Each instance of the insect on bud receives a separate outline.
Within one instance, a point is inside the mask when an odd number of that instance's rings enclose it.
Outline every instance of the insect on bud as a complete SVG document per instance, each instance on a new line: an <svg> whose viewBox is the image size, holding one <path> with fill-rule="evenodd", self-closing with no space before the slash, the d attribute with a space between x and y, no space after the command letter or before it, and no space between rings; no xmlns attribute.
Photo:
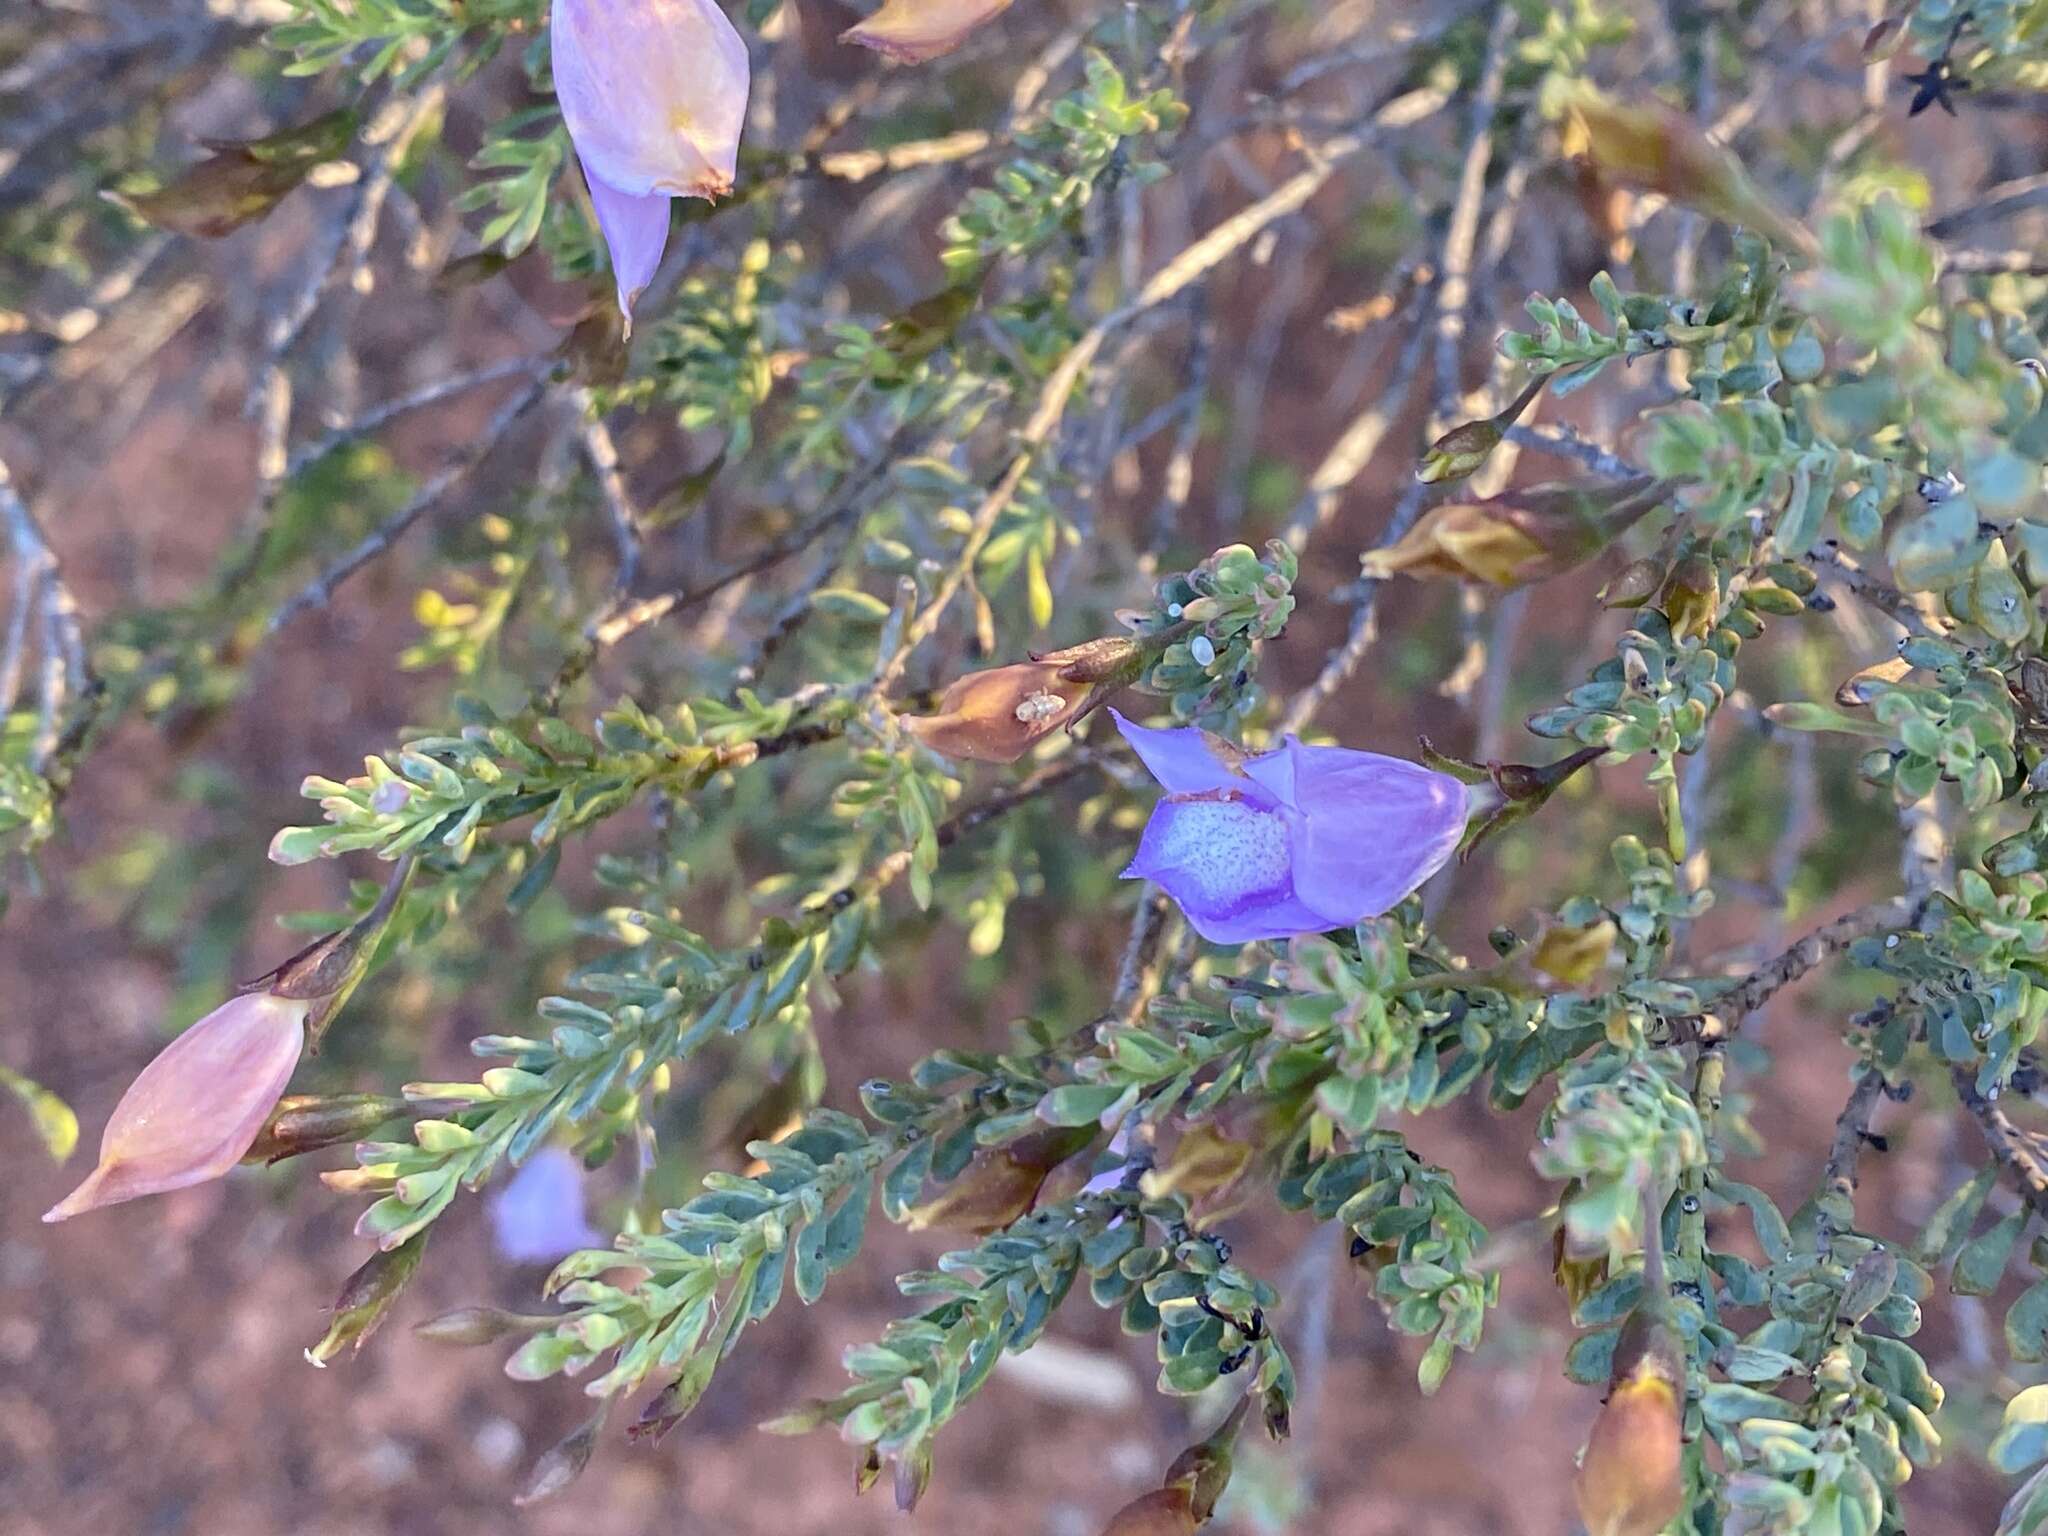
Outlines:
<svg viewBox="0 0 2048 1536"><path fill-rule="evenodd" d="M927 746L946 757L1005 763L1018 761L1035 744L1063 726L1072 727L1124 685L1134 681L1144 665L1144 651L1136 640L1112 636L1046 654L1030 660L968 674L950 683L941 698L938 714L905 718L904 723Z"/></svg>
<svg viewBox="0 0 2048 1536"><path fill-rule="evenodd" d="M393 1303L415 1275L425 1250L427 1233L423 1231L399 1246L375 1253L346 1280L334 1304L332 1321L324 1337L304 1354L308 1362L321 1368L344 1349L357 1350L380 1327Z"/></svg>

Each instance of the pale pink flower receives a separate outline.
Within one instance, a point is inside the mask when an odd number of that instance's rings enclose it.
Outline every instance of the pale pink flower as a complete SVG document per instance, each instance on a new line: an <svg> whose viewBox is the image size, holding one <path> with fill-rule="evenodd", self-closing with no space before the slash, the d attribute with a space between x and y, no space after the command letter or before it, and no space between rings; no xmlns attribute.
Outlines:
<svg viewBox="0 0 2048 1536"><path fill-rule="evenodd" d="M887 0L876 13L842 34L842 41L861 44L901 63L917 64L954 50L976 29L1007 9L1012 0Z"/></svg>
<svg viewBox="0 0 2048 1536"><path fill-rule="evenodd" d="M671 197L718 197L732 188L749 92L749 64L746 43L714 0L554 0L551 23L552 68L558 102L579 159L612 261L620 305L630 324L632 304L658 268L668 235Z"/></svg>
<svg viewBox="0 0 2048 1536"><path fill-rule="evenodd" d="M59 1221L101 1207L214 1179L230 1170L252 1146L288 1085L304 1046L306 1020L316 1000L282 998L263 991L236 995L176 1038L143 1069L118 1102L103 1134L98 1166L78 1188L44 1215L45 1222Z"/></svg>

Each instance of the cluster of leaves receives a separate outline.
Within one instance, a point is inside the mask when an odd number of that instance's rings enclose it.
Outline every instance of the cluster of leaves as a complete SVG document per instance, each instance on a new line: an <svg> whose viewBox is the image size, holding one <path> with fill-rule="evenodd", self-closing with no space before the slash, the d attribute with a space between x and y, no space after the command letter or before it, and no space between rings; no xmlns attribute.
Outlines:
<svg viewBox="0 0 2048 1536"><path fill-rule="evenodd" d="M719 446L626 532L656 535L694 514L726 471L767 463L747 493L829 508L814 527L771 525L820 568L733 671L779 663L802 682L733 686L722 655L645 707L627 698L580 726L545 692L510 710L465 700L459 733L419 736L348 781L308 780L325 820L277 834L274 860L419 856L424 875L392 929L417 947L492 891L523 913L548 889L570 836L644 806L661 828L644 857L597 861L615 903L577 925L608 947L539 1005L535 1032L478 1038L479 1080L408 1084L408 1138L364 1142L331 1186L374 1197L358 1224L383 1260L339 1314L358 1339L420 1262L426 1237L457 1196L557 1141L594 1165L627 1144L654 1162L665 1099L688 1090L708 1059L774 1062L801 1121L666 1210L640 1185L614 1245L572 1254L548 1281L557 1311L469 1331L528 1334L508 1367L520 1379L583 1374L604 1404L658 1381L635 1434L672 1429L789 1286L809 1305L862 1248L871 1209L911 1226L959 1224L979 1240L898 1281L921 1309L846 1355L849 1387L776 1423L791 1431L831 1425L914 1503L944 1427L1007 1353L1031 1347L1078 1282L1131 1333L1156 1338L1162 1391L1189 1396L1231 1377L1284 1429L1294 1382L1271 1321L1282 1298L1232 1259L1220 1215L1254 1195L1335 1224L1395 1330L1421 1338L1423 1391L1479 1345L1501 1278L1451 1176L1409 1145L1428 1115L1480 1087L1502 1109L1547 1092L1532 1163L1557 1189L1555 1267L1580 1333L1565 1368L1588 1384L1609 1378L1629 1319L1670 1308L1686 1375L1678 1396L1690 1529L1878 1536L1899 1529L1898 1486L1937 1452L1941 1390L1908 1342L1944 1265L1960 1294L1995 1290L2032 1222L2022 1206L1973 1234L1999 1166L1966 1182L1910 1259L1861 1229L1846 1187L1830 1183L1790 1217L1727 1169L1754 1132L1725 1088L1739 984L1676 973L1683 931L1713 900L1691 863L1681 768L1723 720L1768 620L1826 613L1843 574L1912 633L1824 704L1784 699L1764 719L1868 739L1862 776L1908 808L1949 792L1975 824L1952 884L1849 952L1895 990L1848 1032L1862 1071L1898 1085L1930 1070L1987 1104L2028 1075L2048 1003L2048 667L2040 658L2048 526L2036 513L2048 432L2032 306L1957 295L1918 220L1890 199L1836 210L1796 252L1743 233L1702 295L1625 291L1605 272L1588 284L1593 311L1541 294L1499 349L1552 396L1609 385L1636 359L1673 361L1680 397L1648 412L1630 443L1667 508L1603 599L1632 613L1609 658L1528 720L1533 735L1596 750L1604 775L1645 757L1664 844L1617 836L1603 887L1568 897L1477 959L1454 951L1413 901L1354 927L1187 966L1170 943L1161 995L1138 988L1082 1028L1027 1019L1005 1051L952 1045L861 1091L862 1116L818 1108L811 1009L893 934L885 893L903 881L921 927L961 918L973 956L995 954L1033 842L1006 824L988 853L948 868L952 842L1017 803L911 739L894 686L930 605L958 601L981 652L1006 656L1059 619L1099 634L1131 584L1057 580L1091 540L1087 456L1037 438L996 505L991 470L1098 309L1110 195L1166 174L1160 154L1185 114L1161 45L1173 18L1132 14L1089 31L1072 88L998 133L938 232L948 285L871 324L834 297L769 196L817 169L802 155L763 164L708 250L621 354L602 299L576 377L588 413L664 417ZM1231 543L1116 616L1143 658L1134 681L1175 723L1254 738L1270 717L1256 667L1295 609L1296 552ZM342 74L395 94L462 78L514 42L529 86L547 86L539 0L298 0L271 36L294 74ZM566 129L545 104L487 123L462 208L480 212L481 272L539 242L561 276L597 278L602 248L572 183ZM522 595L568 548L552 516L486 521L483 569L420 594L410 664L486 676ZM111 630L95 661L140 708L211 707L238 686L226 643ZM1516 8L1515 107L1554 111L1627 20L1588 1ZM801 754L772 839L776 865L729 943L691 897L688 839L709 828L727 870L766 799L761 762ZM2027 6L1921 2L1906 21L1923 52L2016 84L2042 66ZM51 782L22 766L31 715L16 714L0 747L0 838L33 844L55 825ZM275 203L356 129L346 110L285 175L256 140L224 158ZM2048 1456L2048 1407L2021 1392L1991 1455L2015 1473ZM2014 1358L2036 1364L2048 1348L2048 1280L2035 1279L2006 1317ZM267 575L299 518L339 501L302 472L252 569ZM1467 18L1421 63L1476 79L1484 28ZM2007 1512L2012 1533L2048 1526L2047 1472ZM1710 1242L1708 1216L1742 1212L1754 1246ZM1115 789L1088 800L1083 827L1123 814ZM1074 769L1075 746L1040 747L1038 767ZM34 1084L6 1085L55 1127ZM1668 1257L1670 1297L1646 1292Z"/></svg>

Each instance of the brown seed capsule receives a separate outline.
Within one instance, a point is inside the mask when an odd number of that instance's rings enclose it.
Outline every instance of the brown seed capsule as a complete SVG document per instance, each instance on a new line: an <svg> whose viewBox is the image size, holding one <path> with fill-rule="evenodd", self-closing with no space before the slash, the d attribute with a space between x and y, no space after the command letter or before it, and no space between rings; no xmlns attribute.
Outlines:
<svg viewBox="0 0 2048 1536"><path fill-rule="evenodd" d="M1099 1129L1092 1126L1058 1127L1031 1133L1004 1146L977 1150L965 1170L933 1200L910 1211L906 1225L913 1231L936 1227L983 1235L1002 1230L1030 1212L1050 1172L1080 1152L1096 1138Z"/></svg>

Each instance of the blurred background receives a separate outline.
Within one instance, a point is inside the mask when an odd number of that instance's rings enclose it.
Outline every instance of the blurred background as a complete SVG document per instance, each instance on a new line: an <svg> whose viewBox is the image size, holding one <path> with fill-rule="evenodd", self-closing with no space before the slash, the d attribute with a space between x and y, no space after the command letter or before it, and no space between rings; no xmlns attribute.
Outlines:
<svg viewBox="0 0 2048 1536"><path fill-rule="evenodd" d="M124 699L0 923L0 1059L77 1107L85 1149L60 1170L11 1107L0 1125L0 1536L99 1531L139 1535L922 1532L1089 1536L1193 1437L1185 1403L1153 1394L1150 1347L1083 1305L1062 1311L1042 1348L1006 1365L941 1440L933 1488L913 1517L853 1492L852 1454L829 1435L774 1440L752 1426L839 1381L839 1352L903 1312L890 1278L953 1245L877 1224L867 1252L809 1309L789 1302L751 1333L684 1428L656 1448L605 1440L588 1474L557 1501L515 1511L508 1490L587 1410L574 1382L512 1383L498 1349L436 1350L408 1324L466 1302L532 1307L544 1266L502 1262L483 1199L445 1219L393 1325L322 1372L300 1358L364 1247L350 1232L358 1207L311 1177L344 1150L43 1228L36 1217L77 1181L119 1090L170 1034L301 942L280 921L343 907L348 860L284 871L263 856L275 829L310 818L297 786L447 717L450 692L545 673L514 641L465 654L423 588L462 599L461 571L488 575L550 450L540 418L326 607L269 636L255 616L483 433L508 386L483 386L407 415L288 488L265 561L218 586L269 471L245 403L281 303L317 274L350 186L312 184L226 240L159 242L92 195L122 177L181 164L200 138L248 136L326 105L318 80L282 77L260 38L277 5L30 1L0 17L0 451L35 506L97 645L178 659ZM1493 7L1447 0L1253 6L1180 86L1194 113L1148 202L1146 269L1297 165L1287 123L1229 131L1281 90L1317 123L1347 122L1411 87L1414 39L1453 33L1449 106L1359 161L1206 285L1160 395L1200 382L1191 431L1158 433L1112 459L1093 515L1135 551L1163 515L1173 555L1273 536L1297 513L1316 463L1364 412L1386 412L1382 449L1336 495L1303 564L1298 615L1264 662L1276 696L1308 683L1345 630L1348 586L1406 484L1433 408L1410 345L1467 142L1465 100ZM1598 1396L1562 1378L1567 1311L1535 1246L1512 1252L1483 1347L1430 1399L1415 1391L1416 1342L1391 1334L1333 1233L1253 1207L1225 1230L1289 1300L1279 1319L1303 1380L1292 1441L1247 1450L1221 1530L1540 1536L1574 1530L1568 1478ZM1613 58L1645 82L1706 81L1698 112L1794 203L1830 177L1881 176L1932 216L2048 162L2040 104L1987 92L1951 117L1906 114L1907 92L1860 61L1864 4L1601 5L1632 30ZM554 348L591 301L532 254L486 285L452 288L433 275L467 246L458 197L486 125L526 100L513 49L454 90L435 132L403 161L383 217L308 320L295 370L315 428L450 374ZM1723 712L1696 808L1721 902L1688 937L1696 964L1734 971L1888 886L1894 812L1826 739L1760 733L1758 706L1831 687L1888 639L1849 614L1836 628L1782 626L1744 655L1749 708ZM1074 819L1060 810L1018 823L1029 864L999 958L973 952L958 914L915 916L819 1020L830 1105L946 1043L993 1045L1016 1016L1091 1017L1114 977L1122 924L1099 917L1112 850L1071 847ZM1322 717L1347 745L1545 755L1519 724L1609 653L1625 620L1590 601L1620 558L1481 611L1439 585L1388 588L1376 651ZM572 920L597 905L590 860L650 843L660 806L632 809L568 852L555 886L520 917L482 907L374 979L297 1088L329 1092L472 1074L471 1036L516 1031L589 947ZM1573 295L1618 257L1613 209L1591 207L1536 108L1544 58L1519 52L1502 103L1520 126L1492 164L1463 358L1467 385L1530 290ZM1796 1206L1824 1156L1849 1065L1838 1023L1870 990L1829 976L1776 998L1737 1064L1736 1086L1765 1137L1740 1174ZM889 312L937 286L937 222L986 164L813 188L791 237L823 247L858 316ZM1458 944L1600 878L1609 839L1651 811L1628 774L1585 785L1429 893ZM1989 1529L2002 1491L1976 1454L1996 1416L1998 1303L1940 1297L1919 1342L1950 1397L1947 1461L1907 1490L1915 1536ZM1083 8L1021 0L962 61L830 142L838 149L966 125L1076 31ZM828 0L787 0L759 35L755 140L790 148L876 59L830 41L857 14ZM1469 1099L1411 1129L1485 1222L1512 1233L1555 1195L1529 1166L1535 1107L1504 1118ZM1911 1103L1882 1110L1886 1152L1865 1158L1865 1219L1906 1237L1967 1167L1954 1124ZM711 931L745 934L781 790L768 789L694 845ZM1726 238L1668 210L1622 209L1635 283L1713 270ZM678 1104L676 1194L705 1166L739 1166L732 1134L755 1107L743 1075ZM614 422L629 477L645 497L711 459L710 440L658 412ZM1669 384L1647 363L1542 410L1608 444ZM761 537L761 512L713 499L703 520L648 555L670 573L723 564ZM566 571L605 535L586 508L517 547ZM603 687L662 695L663 652L612 659ZM611 1231L626 1185L614 1167L589 1175L589 1220ZM2040 249L2041 212L2005 214L1995 243ZM1695 11L1713 11L1720 52L1688 74ZM713 223L670 266L723 272ZM1527 5L1521 36L1537 49L1550 7ZM1552 478L1569 466L1525 455L1518 479Z"/></svg>

